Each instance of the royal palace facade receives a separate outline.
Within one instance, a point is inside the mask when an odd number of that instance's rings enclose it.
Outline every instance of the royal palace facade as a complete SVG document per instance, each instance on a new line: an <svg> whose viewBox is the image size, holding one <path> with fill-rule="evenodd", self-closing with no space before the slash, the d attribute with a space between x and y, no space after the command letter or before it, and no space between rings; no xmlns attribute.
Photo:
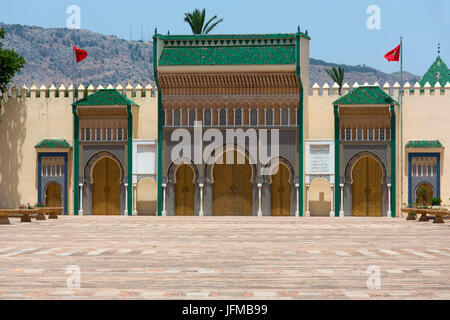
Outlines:
<svg viewBox="0 0 450 320"><path fill-rule="evenodd" d="M377 216L399 217L401 205L428 201L432 197L442 198L444 204L450 202L450 159L444 153L450 142L450 71L439 55L419 83L405 83L402 93L400 84L344 84L340 94L338 85L309 86L309 35L300 31L290 34L205 35L154 35L154 75L156 86L78 87L12 87L4 95L0 128L0 208L13 208L25 203L64 207L64 213L72 215L165 215L201 216L245 215L252 216Z"/></svg>

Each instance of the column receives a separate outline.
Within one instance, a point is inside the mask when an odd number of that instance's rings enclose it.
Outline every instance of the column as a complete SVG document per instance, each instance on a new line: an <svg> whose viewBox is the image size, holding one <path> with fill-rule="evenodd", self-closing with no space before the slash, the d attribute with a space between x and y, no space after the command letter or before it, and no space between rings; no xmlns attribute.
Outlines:
<svg viewBox="0 0 450 320"><path fill-rule="evenodd" d="M203 207L203 192L204 184L202 183L199 184L200 192L200 205L199 216L204 216Z"/></svg>
<svg viewBox="0 0 450 320"><path fill-rule="evenodd" d="M132 214L133 216L137 216L137 185L135 184L133 185L134 189L133 202L133 207L134 209Z"/></svg>
<svg viewBox="0 0 450 320"><path fill-rule="evenodd" d="M262 209L261 211L262 204L262 183L259 183L257 184L258 188L258 217L262 217Z"/></svg>
<svg viewBox="0 0 450 320"><path fill-rule="evenodd" d="M340 210L339 215L340 217L344 217L344 184L340 184Z"/></svg>
<svg viewBox="0 0 450 320"><path fill-rule="evenodd" d="M333 191L334 187L335 186L331 185L331 206L330 217L334 217L334 209L333 211L334 205L333 197L334 189Z"/></svg>
<svg viewBox="0 0 450 320"><path fill-rule="evenodd" d="M124 215L127 216L128 214L128 183L126 183L124 184L125 190L125 204Z"/></svg>
<svg viewBox="0 0 450 320"><path fill-rule="evenodd" d="M387 184L388 190L388 206L387 217L389 218L393 217L390 215L392 215L391 208L391 184Z"/></svg>
<svg viewBox="0 0 450 320"><path fill-rule="evenodd" d="M163 207L162 210L162 216L166 216L167 215L166 208L166 190L167 184L163 183L162 186L163 193L162 202Z"/></svg>
<svg viewBox="0 0 450 320"><path fill-rule="evenodd" d="M297 217L301 216L299 214L299 184L297 184L299 183L295 184L296 190L296 209L295 216Z"/></svg>
<svg viewBox="0 0 450 320"><path fill-rule="evenodd" d="M311 213L310 215L309 204L309 185L305 185L306 191L306 216L309 217L310 217Z"/></svg>
<svg viewBox="0 0 450 320"><path fill-rule="evenodd" d="M79 202L80 200L79 209L79 215L83 215L84 211L83 213L83 185L81 182L79 185L79 191L80 197Z"/></svg>

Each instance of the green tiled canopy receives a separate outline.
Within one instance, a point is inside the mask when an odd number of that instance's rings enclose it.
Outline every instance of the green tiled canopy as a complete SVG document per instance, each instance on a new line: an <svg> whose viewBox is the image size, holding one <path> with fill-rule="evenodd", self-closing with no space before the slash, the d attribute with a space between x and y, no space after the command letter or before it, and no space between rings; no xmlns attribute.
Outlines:
<svg viewBox="0 0 450 320"><path fill-rule="evenodd" d="M394 99L385 92L378 86L363 86L355 89L333 102L334 105L389 105L398 104Z"/></svg>
<svg viewBox="0 0 450 320"><path fill-rule="evenodd" d="M411 140L410 142L409 140L405 147L408 148L442 148L443 146L439 140Z"/></svg>
<svg viewBox="0 0 450 320"><path fill-rule="evenodd" d="M220 40L224 39L228 40L253 39L269 39L295 38L297 34L293 33L274 33L272 34L218 34L196 35L164 35L156 34L155 37L165 40ZM305 33L299 32L300 36L307 39L312 39Z"/></svg>
<svg viewBox="0 0 450 320"><path fill-rule="evenodd" d="M70 148L70 144L64 139L44 139L36 145L35 144L35 148L62 148L60 149L66 148Z"/></svg>
<svg viewBox="0 0 450 320"><path fill-rule="evenodd" d="M72 104L74 106L126 106L130 105L137 106L137 104L132 101L115 89L102 89L84 98L79 100Z"/></svg>
<svg viewBox="0 0 450 320"><path fill-rule="evenodd" d="M215 46L169 47L165 48L160 61L160 66L185 65L278 65L295 64L295 47L286 45L276 46Z"/></svg>
<svg viewBox="0 0 450 320"><path fill-rule="evenodd" d="M447 82L450 82L450 70L439 55L435 61L419 82L422 87L428 82L433 88L438 81L440 83L441 87L445 86Z"/></svg>

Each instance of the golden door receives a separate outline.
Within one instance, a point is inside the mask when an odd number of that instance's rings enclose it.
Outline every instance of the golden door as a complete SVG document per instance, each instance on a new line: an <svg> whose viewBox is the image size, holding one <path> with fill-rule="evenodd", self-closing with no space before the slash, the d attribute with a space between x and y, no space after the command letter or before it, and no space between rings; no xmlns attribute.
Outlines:
<svg viewBox="0 0 450 320"><path fill-rule="evenodd" d="M380 166L377 161L370 157L363 157L355 164L352 173L353 177L352 212L352 216L382 216L382 186L381 182L382 178L382 171Z"/></svg>
<svg viewBox="0 0 450 320"><path fill-rule="evenodd" d="M251 182L252 174L252 169L246 158L245 164L237 164L236 152L234 152L234 164L215 164L213 172L214 177L213 198L213 215L220 216L252 216L252 186ZM224 154L224 162L226 162L226 158Z"/></svg>
<svg viewBox="0 0 450 320"><path fill-rule="evenodd" d="M290 216L290 193L289 172L288 168L284 165L280 164L279 167L278 172L272 176L272 183L271 206L271 216Z"/></svg>
<svg viewBox="0 0 450 320"><path fill-rule="evenodd" d="M178 216L194 216L194 186L193 182L194 178L194 173L191 167L187 165L182 165L176 170L175 199L175 214Z"/></svg>
<svg viewBox="0 0 450 320"><path fill-rule="evenodd" d="M98 161L95 166L93 172L93 178L94 182L93 187L93 202L92 206L94 215L120 215L120 169L114 160L106 157Z"/></svg>
<svg viewBox="0 0 450 320"><path fill-rule="evenodd" d="M46 207L62 207L62 196L61 198L62 191L60 187L57 183L52 183L47 187L46 192L46 204L45 202Z"/></svg>

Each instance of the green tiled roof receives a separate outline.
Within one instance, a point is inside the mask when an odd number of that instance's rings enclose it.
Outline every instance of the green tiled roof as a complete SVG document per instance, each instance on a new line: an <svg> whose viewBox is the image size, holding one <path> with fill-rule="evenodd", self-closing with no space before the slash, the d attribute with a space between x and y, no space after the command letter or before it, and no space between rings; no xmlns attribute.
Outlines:
<svg viewBox="0 0 450 320"><path fill-rule="evenodd" d="M236 39L268 39L293 38L297 37L295 33L279 33L277 34L219 34L197 35L164 35L156 34L155 37L164 40L202 40L231 39L229 40ZM311 38L305 33L300 32L300 36L310 40Z"/></svg>
<svg viewBox="0 0 450 320"><path fill-rule="evenodd" d="M438 140L411 140L410 142L409 140L405 147L408 148L441 148L443 147L440 141Z"/></svg>
<svg viewBox="0 0 450 320"><path fill-rule="evenodd" d="M216 46L186 47L182 46L178 47L166 47L163 52L160 62L160 66L185 65L261 65L265 64L274 65L278 65L295 64L295 46Z"/></svg>
<svg viewBox="0 0 450 320"><path fill-rule="evenodd" d="M378 86L363 86L355 89L333 102L334 105L386 105L399 104L391 97Z"/></svg>
<svg viewBox="0 0 450 320"><path fill-rule="evenodd" d="M423 88L427 82L433 87L434 87L438 80L442 88L445 86L447 82L450 82L450 70L439 55L435 61L419 82Z"/></svg>
<svg viewBox="0 0 450 320"><path fill-rule="evenodd" d="M44 139L36 145L35 144L35 148L70 148L70 144L64 139Z"/></svg>
<svg viewBox="0 0 450 320"><path fill-rule="evenodd" d="M74 106L123 106L131 105L138 106L136 104L125 96L115 89L102 89L84 98L79 100L72 104Z"/></svg>

